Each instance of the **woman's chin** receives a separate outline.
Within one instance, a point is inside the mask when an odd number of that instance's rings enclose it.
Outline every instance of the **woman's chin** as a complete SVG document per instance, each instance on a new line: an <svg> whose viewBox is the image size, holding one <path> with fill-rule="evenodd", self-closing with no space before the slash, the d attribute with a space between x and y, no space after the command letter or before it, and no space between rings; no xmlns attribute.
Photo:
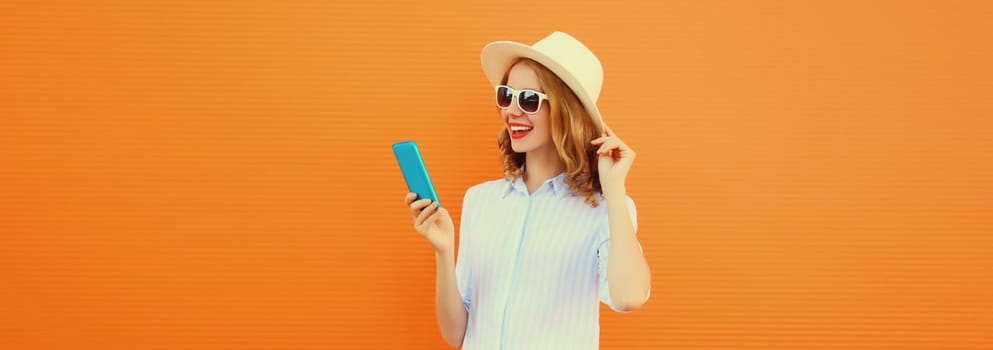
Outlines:
<svg viewBox="0 0 993 350"><path fill-rule="evenodd" d="M521 144L515 141L511 141L511 147L514 152L519 153L525 153L530 149L524 145Z"/></svg>

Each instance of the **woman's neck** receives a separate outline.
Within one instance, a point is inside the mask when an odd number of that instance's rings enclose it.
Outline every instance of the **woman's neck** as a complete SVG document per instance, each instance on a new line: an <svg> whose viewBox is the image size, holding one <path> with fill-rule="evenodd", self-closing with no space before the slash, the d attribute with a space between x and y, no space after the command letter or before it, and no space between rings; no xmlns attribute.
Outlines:
<svg viewBox="0 0 993 350"><path fill-rule="evenodd" d="M525 165L525 171L523 179L530 193L533 193L543 182L560 174L564 171L564 165L555 150L554 145L550 145L528 152L526 156Z"/></svg>

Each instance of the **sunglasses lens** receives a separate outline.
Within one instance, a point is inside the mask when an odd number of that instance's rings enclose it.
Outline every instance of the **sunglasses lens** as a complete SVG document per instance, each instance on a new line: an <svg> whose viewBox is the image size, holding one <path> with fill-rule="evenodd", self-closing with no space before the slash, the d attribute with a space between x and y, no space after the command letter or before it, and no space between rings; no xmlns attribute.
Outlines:
<svg viewBox="0 0 993 350"><path fill-rule="evenodd" d="M506 87L500 86L496 91L496 102L499 107L504 108L509 107L512 101L513 97L511 90Z"/></svg>
<svg viewBox="0 0 993 350"><path fill-rule="evenodd" d="M518 103L523 111L529 113L534 113L539 109L541 100L538 94L533 91L525 90L520 94Z"/></svg>

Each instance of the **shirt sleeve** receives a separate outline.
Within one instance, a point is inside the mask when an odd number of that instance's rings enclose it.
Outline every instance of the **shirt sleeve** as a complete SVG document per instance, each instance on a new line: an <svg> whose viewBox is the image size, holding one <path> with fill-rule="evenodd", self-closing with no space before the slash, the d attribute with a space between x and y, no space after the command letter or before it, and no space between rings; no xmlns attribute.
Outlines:
<svg viewBox="0 0 993 350"><path fill-rule="evenodd" d="M599 233L600 241L596 250L598 267L599 291L599 299L613 310L621 313L621 311L611 298L607 276L607 269L609 260L610 246L609 219L604 218L602 228ZM627 207L633 227L636 233L638 228L636 207L632 198L627 195ZM651 293L651 287L646 295L646 302ZM639 242L639 249L641 247Z"/></svg>
<svg viewBox="0 0 993 350"><path fill-rule="evenodd" d="M464 305L467 312L470 308L471 302L471 270L469 262L465 257L468 255L467 249L469 242L472 222L470 209L474 206L471 202L471 187L464 195L463 203L459 228L458 247L455 271L458 289Z"/></svg>

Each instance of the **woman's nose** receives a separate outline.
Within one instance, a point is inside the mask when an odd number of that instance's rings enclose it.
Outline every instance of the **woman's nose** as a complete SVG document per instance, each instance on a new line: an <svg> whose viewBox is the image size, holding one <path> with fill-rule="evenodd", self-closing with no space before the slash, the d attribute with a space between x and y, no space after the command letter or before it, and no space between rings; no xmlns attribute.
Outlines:
<svg viewBox="0 0 993 350"><path fill-rule="evenodd" d="M520 116L524 114L524 112L520 109L519 105L518 100L515 96L511 102L509 107L505 109L508 111L510 115L515 116Z"/></svg>

